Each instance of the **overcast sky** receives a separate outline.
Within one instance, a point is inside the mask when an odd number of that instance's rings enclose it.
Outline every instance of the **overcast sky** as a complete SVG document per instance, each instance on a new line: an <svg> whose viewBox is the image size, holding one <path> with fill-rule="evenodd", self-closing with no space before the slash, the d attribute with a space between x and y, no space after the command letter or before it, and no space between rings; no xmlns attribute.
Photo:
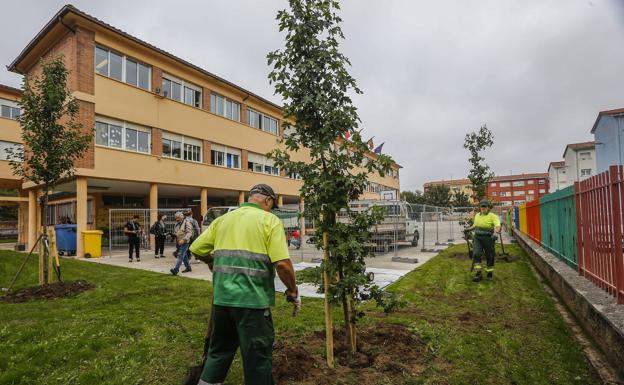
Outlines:
<svg viewBox="0 0 624 385"><path fill-rule="evenodd" d="M624 8L619 0L427 0L349 0L342 2L343 29L346 36L341 48L352 61L352 72L364 94L354 98L367 136L374 136L375 145L385 141L383 150L403 166L401 180L402 190L422 189L422 184L429 180L466 177L467 153L462 147L464 135L486 123L495 135L495 145L485 156L496 174L546 171L549 162L561 159L565 144L593 139L589 132L599 110L624 107ZM283 39L276 29L275 13L288 4L285 0L171 1L108 1L74 1L74 5L85 12L278 103L267 80L266 52L282 46ZM0 30L0 62L7 66L43 26L67 1L22 0L3 3ZM0 73L0 83L19 87L20 77L3 69Z"/></svg>

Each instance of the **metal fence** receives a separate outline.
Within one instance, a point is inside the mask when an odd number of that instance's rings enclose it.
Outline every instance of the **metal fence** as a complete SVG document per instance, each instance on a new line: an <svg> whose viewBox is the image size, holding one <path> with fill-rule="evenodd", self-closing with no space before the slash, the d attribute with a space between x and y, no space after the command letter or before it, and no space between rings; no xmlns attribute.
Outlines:
<svg viewBox="0 0 624 385"><path fill-rule="evenodd" d="M574 198L574 190L573 185L544 196L540 201L541 233L541 241L543 246L562 260L575 269L578 267L577 262L578 258L577 247L576 220L576 210Z"/></svg>
<svg viewBox="0 0 624 385"><path fill-rule="evenodd" d="M151 226L150 217L152 213L159 215L163 214L166 215L165 225L167 233L173 233L173 229L175 225L175 218L174 214L179 211L183 212L189 210L188 208L166 209L140 209L109 209L109 224L108 231L104 233L102 242L104 247L108 246L109 250L109 255L112 255L112 249L117 248L128 248L128 239L123 230L127 222L131 220L136 214L139 217L138 222L141 229L140 240L141 238L141 248L146 249L150 249L150 237L149 230ZM166 242L175 247L175 242L171 237L167 237Z"/></svg>

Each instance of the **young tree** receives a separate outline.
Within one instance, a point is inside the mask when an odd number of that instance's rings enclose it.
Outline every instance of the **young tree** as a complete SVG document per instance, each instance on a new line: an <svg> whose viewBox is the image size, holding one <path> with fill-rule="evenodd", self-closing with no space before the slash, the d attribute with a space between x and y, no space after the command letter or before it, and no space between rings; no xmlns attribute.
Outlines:
<svg viewBox="0 0 624 385"><path fill-rule="evenodd" d="M92 139L92 132L88 130L83 131L81 124L77 122L79 107L66 85L68 74L62 56L41 63L42 69L41 77L25 78L22 85L21 114L18 120L21 127L21 135L24 145L24 150L9 150L11 159L10 164L15 174L40 186L43 192L41 203L43 227L47 225L46 217L49 192L63 179L71 177L74 173L74 161L84 155ZM44 274L45 283L47 283L47 274ZM48 262L44 260L44 266L48 267ZM43 230L43 237L48 236Z"/></svg>
<svg viewBox="0 0 624 385"><path fill-rule="evenodd" d="M321 246L326 256L322 265L326 295L326 326L328 343L333 339L331 330L330 301L342 303L348 344L353 353L356 348L355 322L360 313L357 309L363 291L370 291L379 302L383 304L383 294L366 278L364 257L368 255L369 229L381 220L381 212L376 209L364 212L355 212L349 209L349 202L357 199L366 190L368 173L379 173L383 175L389 171L392 161L388 156L381 154L374 161L364 162L365 153L369 151L358 130L359 118L349 93L362 93L347 70L350 62L339 50L339 40L344 38L340 25L341 19L336 13L340 8L337 0L289 0L289 9L278 12L279 31L285 33L285 47L267 54L269 65L273 67L269 79L284 102L283 112L285 129L290 123L288 136L280 142L282 147L270 153L277 166L299 174L304 181L301 194L305 200L306 215L314 219L317 233L323 235ZM290 155L305 147L311 156L308 162L294 161ZM328 365L333 367L333 350L328 346Z"/></svg>
<svg viewBox="0 0 624 385"><path fill-rule="evenodd" d="M469 151L470 155L468 160L471 167L468 176L471 183L474 196L477 201L484 199L486 195L487 185L490 179L493 175L489 166L485 162L485 158L480 154L485 150L493 145L493 135L484 123L477 132L473 132L466 134L463 147Z"/></svg>

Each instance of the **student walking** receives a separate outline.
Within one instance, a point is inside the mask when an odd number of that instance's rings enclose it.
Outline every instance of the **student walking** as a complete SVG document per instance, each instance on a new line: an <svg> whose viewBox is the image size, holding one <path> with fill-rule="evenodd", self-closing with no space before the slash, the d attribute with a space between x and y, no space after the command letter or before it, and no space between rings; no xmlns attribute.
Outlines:
<svg viewBox="0 0 624 385"><path fill-rule="evenodd" d="M216 218L191 246L191 252L207 262L213 273L214 304L211 316L214 322L207 357L198 385L222 384L239 346L243 362L245 385L273 385L272 366L272 356L274 337L273 323L270 308L275 305L275 290L274 281L276 273L287 288L286 292L287 300L294 304L294 315L300 310L301 305L293 266L289 256L284 227L280 219L269 211L277 204L277 198L271 187L265 184L258 184L251 189L247 203L243 203L240 208Z"/></svg>
<svg viewBox="0 0 624 385"><path fill-rule="evenodd" d="M124 234L128 237L129 258L129 262L133 262L133 250L135 251L136 257L137 262L140 262L140 241L142 233L141 225L140 227L139 222L139 216L134 214L133 218L126 223L123 229Z"/></svg>
<svg viewBox="0 0 624 385"><path fill-rule="evenodd" d="M175 217L176 223L174 229L174 233L176 237L176 255L177 257L175 266L169 271L174 275L178 274L180 266L184 263L185 269L181 273L191 272L192 270L187 258L187 251L190 244L190 240L193 234L192 224L184 218L183 212L176 212Z"/></svg>
<svg viewBox="0 0 624 385"><path fill-rule="evenodd" d="M149 232L155 236L155 258L165 258L164 252L164 248L166 237L166 229L165 225L166 215L160 214L156 222L152 226Z"/></svg>

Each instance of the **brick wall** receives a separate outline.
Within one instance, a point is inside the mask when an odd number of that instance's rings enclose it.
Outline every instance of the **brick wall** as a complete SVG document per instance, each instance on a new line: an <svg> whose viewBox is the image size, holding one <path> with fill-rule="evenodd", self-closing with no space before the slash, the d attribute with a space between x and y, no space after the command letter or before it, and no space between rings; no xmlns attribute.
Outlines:
<svg viewBox="0 0 624 385"><path fill-rule="evenodd" d="M151 88L153 92L156 92L156 88L161 89L160 94L160 95L164 95L163 91L162 90L162 77L163 73L162 69L158 68L159 67L152 66L152 72L151 70L152 78L151 80L152 82Z"/></svg>
<svg viewBox="0 0 624 385"><path fill-rule="evenodd" d="M95 124L95 105L94 103L78 100L79 110L77 121L82 125L81 131L90 134L92 139L86 152L83 156L75 161L75 167L80 168L94 168L95 159L94 150L94 134L93 132Z"/></svg>
<svg viewBox="0 0 624 385"><path fill-rule="evenodd" d="M241 103L240 113L241 113L240 119L241 123L246 124L248 124L247 117L247 106L243 103Z"/></svg>
<svg viewBox="0 0 624 385"><path fill-rule="evenodd" d="M248 151L243 149L242 151L241 149L241 170L246 171L248 170Z"/></svg>
<svg viewBox="0 0 624 385"><path fill-rule="evenodd" d="M203 140L203 163L207 164L211 164L211 142L207 141L208 140Z"/></svg>
<svg viewBox="0 0 624 385"><path fill-rule="evenodd" d="M78 27L75 37L75 53L76 57L75 80L75 90L94 95L94 77L95 75L94 68L95 33Z"/></svg>
<svg viewBox="0 0 624 385"><path fill-rule="evenodd" d="M207 111L211 111L210 98L211 91L208 89L204 87L203 86L202 92L202 96L203 100L202 105L203 103L203 109Z"/></svg>
<svg viewBox="0 0 624 385"><path fill-rule="evenodd" d="M152 127L151 132L151 152L153 155L162 156L162 130L159 128Z"/></svg>

